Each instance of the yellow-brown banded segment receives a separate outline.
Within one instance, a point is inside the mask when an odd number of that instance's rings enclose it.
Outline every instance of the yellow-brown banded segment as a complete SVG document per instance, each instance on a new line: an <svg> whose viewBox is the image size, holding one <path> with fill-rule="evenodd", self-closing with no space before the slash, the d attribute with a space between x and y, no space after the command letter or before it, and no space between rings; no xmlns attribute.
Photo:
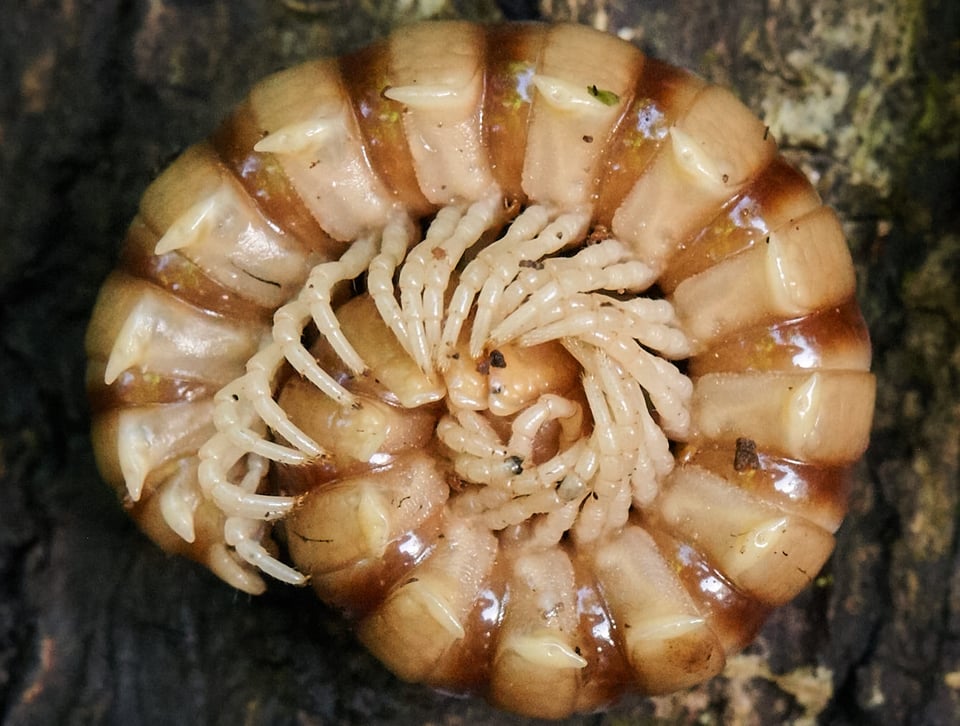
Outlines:
<svg viewBox="0 0 960 726"><path fill-rule="evenodd" d="M359 638L399 677L479 693L508 710L554 718L604 705L628 688L659 694L704 681L751 640L767 613L809 584L829 555L846 507L848 470L867 446L874 397L869 338L854 297L853 268L839 222L800 173L779 157L765 126L728 92L651 58L611 36L574 25L479 25L451 22L413 25L352 56L307 63L263 80L209 141L190 148L146 191L117 267L104 285L87 336L94 444L100 468L144 531L166 549L197 559L239 589L262 592L262 573L314 589L356 621Z"/></svg>

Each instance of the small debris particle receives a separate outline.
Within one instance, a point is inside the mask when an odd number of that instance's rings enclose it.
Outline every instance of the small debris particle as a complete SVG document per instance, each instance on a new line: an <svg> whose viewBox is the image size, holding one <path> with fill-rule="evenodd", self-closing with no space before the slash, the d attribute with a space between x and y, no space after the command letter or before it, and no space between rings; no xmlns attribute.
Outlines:
<svg viewBox="0 0 960 726"><path fill-rule="evenodd" d="M586 143L592 143L594 139L595 138L591 135L583 135L582 140Z"/></svg>
<svg viewBox="0 0 960 726"><path fill-rule="evenodd" d="M723 183L727 183L729 180L729 175L725 173L725 174L722 175L722 181Z"/></svg>
<svg viewBox="0 0 960 726"><path fill-rule="evenodd" d="M584 242L587 246L593 245L611 238L610 230L605 225L595 225L590 231Z"/></svg>
<svg viewBox="0 0 960 726"><path fill-rule="evenodd" d="M501 351L494 349L496 350L491 351L489 359L490 361L490 365L495 368L506 368L507 365L504 357Z"/></svg>
<svg viewBox="0 0 960 726"><path fill-rule="evenodd" d="M740 437L736 439L736 446L734 460L734 469L739 472L760 469L760 463L755 440L747 438Z"/></svg>
<svg viewBox="0 0 960 726"><path fill-rule="evenodd" d="M523 471L523 458L515 455L507 458L506 463L510 472L515 475L520 475Z"/></svg>
<svg viewBox="0 0 960 726"><path fill-rule="evenodd" d="M619 95L612 91L604 89L600 89L595 85L587 86L588 93L606 106L612 106L617 104L620 100Z"/></svg>
<svg viewBox="0 0 960 726"><path fill-rule="evenodd" d="M769 135L770 128L769 126L765 126L764 130L763 139L764 141L768 139Z"/></svg>
<svg viewBox="0 0 960 726"><path fill-rule="evenodd" d="M544 265L542 261L538 260L519 260L518 266L522 268L529 268L537 270L541 270L544 269Z"/></svg>
<svg viewBox="0 0 960 726"><path fill-rule="evenodd" d="M489 372L489 358L485 358L480 362L479 362L476 368L477 372L483 375L487 375Z"/></svg>

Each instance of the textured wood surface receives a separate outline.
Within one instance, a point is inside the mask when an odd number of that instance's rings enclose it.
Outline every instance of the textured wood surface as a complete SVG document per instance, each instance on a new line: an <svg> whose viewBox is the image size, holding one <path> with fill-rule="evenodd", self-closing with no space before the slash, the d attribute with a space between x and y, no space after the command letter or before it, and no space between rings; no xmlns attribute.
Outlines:
<svg viewBox="0 0 960 726"><path fill-rule="evenodd" d="M957 524L960 476L960 228L957 211L960 99L960 8L947 0L785 0L739 3L735 11L706 0L620 2L420 0L416 2L112 0L0 0L6 22L0 27L0 710L4 724L517 724L478 701L456 700L395 681L309 593L278 586L257 600L235 593L189 562L168 558L136 532L96 474L87 437L82 337L90 307L145 186L175 153L208 133L257 78L304 58L358 47L401 22L428 15L576 19L618 32L652 53L732 87L764 120L844 220L860 276L860 297L874 340L878 403L872 448L858 470L850 515L840 532L835 556L815 585L770 620L759 641L707 686L666 698L627 701L606 714L570 719L576 724L695 723L950 724L960 722L960 577Z"/></svg>

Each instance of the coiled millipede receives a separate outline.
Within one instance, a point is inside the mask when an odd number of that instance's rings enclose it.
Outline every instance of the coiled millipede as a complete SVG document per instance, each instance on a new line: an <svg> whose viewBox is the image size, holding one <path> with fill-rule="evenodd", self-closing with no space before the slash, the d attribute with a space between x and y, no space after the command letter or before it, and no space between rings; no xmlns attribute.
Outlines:
<svg viewBox="0 0 960 726"><path fill-rule="evenodd" d="M784 162L765 126L728 92L645 55L626 42L584 27L447 22L413 25L354 55L303 64L262 81L210 139L185 151L146 191L115 270L103 285L87 337L95 448L101 470L144 531L166 550L190 556L242 591L260 593L264 574L314 590L355 620L360 639L398 676L455 691L479 692L506 709L550 718L605 705L626 689L660 694L709 679L754 636L767 613L808 585L828 557L845 509L847 472L867 446L874 396L868 333L854 298L855 274L840 224L803 175Z"/></svg>

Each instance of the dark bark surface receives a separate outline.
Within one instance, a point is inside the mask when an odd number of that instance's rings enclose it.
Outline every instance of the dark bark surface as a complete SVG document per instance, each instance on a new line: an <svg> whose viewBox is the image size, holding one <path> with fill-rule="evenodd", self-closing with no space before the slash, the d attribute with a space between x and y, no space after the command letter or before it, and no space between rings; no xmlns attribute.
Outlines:
<svg viewBox="0 0 960 726"><path fill-rule="evenodd" d="M475 724L518 723L475 700L452 699L395 680L355 643L346 627L307 592L276 586L256 600L236 593L194 564L165 556L139 534L97 475L88 441L82 339L90 308L144 188L175 153L208 133L258 77L307 57L354 48L418 14L571 18L617 31L650 52L732 87L766 122L844 220L859 272L861 302L872 331L879 388L873 445L857 473L851 507L833 559L814 585L770 620L759 640L712 683L668 698L626 701L607 714L570 719L577 724L670 723L960 724L960 576L957 523L960 500L960 228L957 211L960 128L959 9L950 0L753 0L731 10L711 0L608 2L504 0L499 7L460 0L381 3L326 0L0 0L0 326L0 713L5 724Z"/></svg>

